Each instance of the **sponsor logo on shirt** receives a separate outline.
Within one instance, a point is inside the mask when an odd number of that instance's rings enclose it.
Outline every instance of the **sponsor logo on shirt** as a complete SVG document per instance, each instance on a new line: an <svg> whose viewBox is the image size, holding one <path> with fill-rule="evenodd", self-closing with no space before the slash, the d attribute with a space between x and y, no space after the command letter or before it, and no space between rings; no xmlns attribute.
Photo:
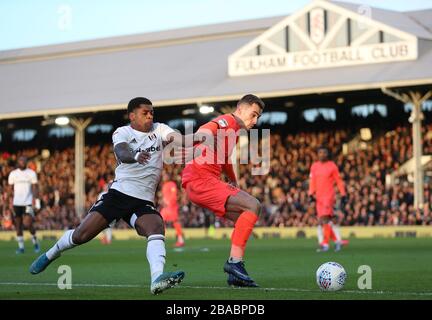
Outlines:
<svg viewBox="0 0 432 320"><path fill-rule="evenodd" d="M140 149L142 148L137 149L136 152L143 152L141 151L148 152L152 152L161 151L161 147L159 146L156 147L152 146L151 147Z"/></svg>
<svg viewBox="0 0 432 320"><path fill-rule="evenodd" d="M218 122L219 126L223 128L227 127L228 125L227 121L224 119L219 119Z"/></svg>

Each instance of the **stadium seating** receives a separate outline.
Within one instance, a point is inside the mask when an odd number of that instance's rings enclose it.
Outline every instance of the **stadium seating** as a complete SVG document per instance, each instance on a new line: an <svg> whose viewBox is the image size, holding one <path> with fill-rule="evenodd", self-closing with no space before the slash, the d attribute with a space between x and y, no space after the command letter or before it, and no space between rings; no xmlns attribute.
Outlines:
<svg viewBox="0 0 432 320"><path fill-rule="evenodd" d="M416 211L413 206L413 188L407 177L402 176L391 186L386 185L386 177L412 156L411 128L407 125L397 127L376 137L366 144L366 148L345 154L342 150L342 145L350 140L352 133L348 129L320 132L305 132L293 134L272 134L271 152L272 156L270 173L262 176L251 176L249 165L241 165L239 183L241 188L245 189L261 201L264 209L258 225L263 226L312 226L316 224L313 205L308 202L307 194L309 169L316 156L316 146L325 145L329 148L332 158L336 163L346 184L349 200L344 208L340 208L337 202L337 213L341 218L343 225L432 225L431 210L432 196L431 183L425 183L425 207ZM25 155L31 159L30 165L37 169L43 207L37 216L37 228L49 230L71 228L79 224L81 217L77 217L74 210L73 180L74 174L74 152L72 147L63 150L51 151L49 158L43 159L40 155L40 150L30 149L13 154L3 151L0 158L0 184L2 196L0 200L2 219L1 229L10 229L11 203L11 190L7 183L8 174L13 168L18 156ZM86 209L90 207L107 182L113 179L116 161L110 144L87 146L85 152ZM190 203L182 192L180 196L181 219L184 227L203 227L205 218L203 210ZM423 128L423 144L424 154L432 154L432 141L426 133L432 132L432 123ZM164 166L170 177L180 185L180 173L183 168L179 165ZM226 226L230 223L222 219L216 219L216 226ZM126 224L120 223L116 227L127 228ZM162 197L158 191L157 201Z"/></svg>

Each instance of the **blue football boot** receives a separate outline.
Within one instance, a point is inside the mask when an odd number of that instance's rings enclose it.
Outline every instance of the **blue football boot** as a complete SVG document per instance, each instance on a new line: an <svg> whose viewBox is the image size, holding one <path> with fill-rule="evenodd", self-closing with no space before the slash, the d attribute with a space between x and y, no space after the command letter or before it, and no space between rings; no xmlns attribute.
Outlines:
<svg viewBox="0 0 432 320"><path fill-rule="evenodd" d="M173 287L180 283L184 278L185 274L183 271L177 271L175 272L166 272L161 274L151 285L151 293L155 295L161 293L165 290Z"/></svg>
<svg viewBox="0 0 432 320"><path fill-rule="evenodd" d="M233 287L258 287L260 286L253 281L244 281L238 278L231 274L228 274L227 285Z"/></svg>
<svg viewBox="0 0 432 320"><path fill-rule="evenodd" d="M45 252L44 254L40 255L31 265L29 269L30 273L35 274L37 274L45 270L48 265L53 261L56 259L50 260L47 257Z"/></svg>
<svg viewBox="0 0 432 320"><path fill-rule="evenodd" d="M247 272L244 266L244 262L242 261L235 263L231 263L227 260L224 266L224 272L225 272L232 275L242 281L247 282L254 282L250 277Z"/></svg>

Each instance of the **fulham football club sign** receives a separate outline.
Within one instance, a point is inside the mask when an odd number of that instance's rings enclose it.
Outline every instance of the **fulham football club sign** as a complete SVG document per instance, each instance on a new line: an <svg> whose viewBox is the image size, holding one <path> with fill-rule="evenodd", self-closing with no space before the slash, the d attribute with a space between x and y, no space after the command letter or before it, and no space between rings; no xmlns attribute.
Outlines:
<svg viewBox="0 0 432 320"><path fill-rule="evenodd" d="M379 63L413 60L418 58L418 42L416 36L373 19L373 14L366 15L342 7L324 0L315 0L303 9L289 16L229 56L228 63L229 76L239 76L269 73L295 71Z"/></svg>

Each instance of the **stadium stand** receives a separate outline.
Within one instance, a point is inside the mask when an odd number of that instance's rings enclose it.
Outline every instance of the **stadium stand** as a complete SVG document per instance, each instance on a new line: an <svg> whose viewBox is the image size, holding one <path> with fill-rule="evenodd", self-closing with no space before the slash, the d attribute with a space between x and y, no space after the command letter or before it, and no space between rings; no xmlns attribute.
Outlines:
<svg viewBox="0 0 432 320"><path fill-rule="evenodd" d="M262 226L297 227L317 225L314 209L308 201L307 193L309 169L316 156L316 147L326 144L340 170L347 187L349 201L343 209L338 206L337 214L341 217L342 225L350 226L373 225L432 225L431 210L432 198L430 178L427 174L424 190L425 202L423 209L415 210L413 204L413 188L409 177L402 175L397 177L393 185L386 184L386 178L412 157L412 145L411 130L408 124L397 126L391 130L378 135L359 149L346 152L342 146L350 141L354 135L354 129L345 129L291 133L271 133L271 168L268 175L254 176L250 173L250 165L240 165L239 185L262 201L264 211L258 224ZM0 173L2 230L11 230L11 200L7 178L9 173L14 167L16 159L21 155L27 156L38 173L41 198L43 206L37 216L37 229L43 230L67 229L76 226L82 217L77 216L74 209L73 183L74 179L74 152L72 147L61 150L53 150L47 158L42 157L42 150L28 149L13 153L2 151L0 159ZM116 162L110 144L86 146L85 174L86 178L86 208L90 207L107 182L113 179ZM205 216L203 210L190 203L184 193L180 193L181 220L185 227L203 227ZM432 140L427 133L432 131L432 124L427 124L423 129L423 154L432 154ZM180 165L165 166L165 170L180 187L180 174L182 169ZM226 226L230 223L216 218L216 226ZM118 223L116 228L127 228L126 223ZM160 201L160 191L156 197Z"/></svg>

